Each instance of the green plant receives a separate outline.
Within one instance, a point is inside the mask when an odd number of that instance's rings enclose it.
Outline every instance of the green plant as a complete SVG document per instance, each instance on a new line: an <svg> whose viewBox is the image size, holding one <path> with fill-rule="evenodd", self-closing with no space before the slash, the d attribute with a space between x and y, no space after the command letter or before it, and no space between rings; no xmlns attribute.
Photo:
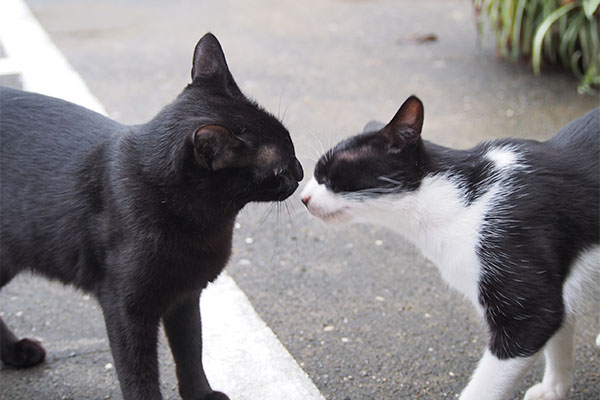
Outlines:
<svg viewBox="0 0 600 400"><path fill-rule="evenodd" d="M479 31L483 32L486 20L490 22L491 28L495 35L498 51L504 58L513 60L530 59L535 74L539 74L543 62L560 63L571 70L580 81L579 92L591 92L593 86L600 86L600 0L473 0L478 17Z"/></svg>

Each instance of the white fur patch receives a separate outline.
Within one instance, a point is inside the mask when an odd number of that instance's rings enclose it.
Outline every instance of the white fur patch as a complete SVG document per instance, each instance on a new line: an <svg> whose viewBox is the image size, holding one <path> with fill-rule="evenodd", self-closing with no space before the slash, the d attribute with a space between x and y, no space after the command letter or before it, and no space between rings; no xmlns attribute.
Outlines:
<svg viewBox="0 0 600 400"><path fill-rule="evenodd" d="M337 224L349 222L351 216L346 212L348 208L341 197L328 190L324 184L319 184L313 176L301 193L301 198L305 201L308 211L315 216L321 219L328 224Z"/></svg>
<svg viewBox="0 0 600 400"><path fill-rule="evenodd" d="M437 265L444 279L454 288L463 294L482 312L478 299L478 285L480 270L480 263L476 252L480 230L483 220L499 190L499 186L495 184L484 194L466 207L464 199L465 195L459 182L447 175L431 175L424 178L419 189L413 192L388 195L365 199L342 196L328 190L325 185L319 185L313 178L302 191L302 199L309 199L307 206L311 213L329 223L352 221L362 223L375 223L402 234L419 248L425 256Z"/></svg>
<svg viewBox="0 0 600 400"><path fill-rule="evenodd" d="M578 259L572 266L568 277L563 287L563 299L568 316L573 316L583 311L587 305L591 302L593 307L597 309L600 305L600 246L595 246L579 255Z"/></svg>
<svg viewBox="0 0 600 400"><path fill-rule="evenodd" d="M494 147L489 150L485 155L486 158L493 162L496 168L500 170L513 167L519 165L520 158L516 148L513 146L503 146L501 147Z"/></svg>
<svg viewBox="0 0 600 400"><path fill-rule="evenodd" d="M513 391L516 384L525 372L531 365L536 357L517 358L501 360L496 357L487 349L469 383L460 396L460 400L503 400L509 398Z"/></svg>

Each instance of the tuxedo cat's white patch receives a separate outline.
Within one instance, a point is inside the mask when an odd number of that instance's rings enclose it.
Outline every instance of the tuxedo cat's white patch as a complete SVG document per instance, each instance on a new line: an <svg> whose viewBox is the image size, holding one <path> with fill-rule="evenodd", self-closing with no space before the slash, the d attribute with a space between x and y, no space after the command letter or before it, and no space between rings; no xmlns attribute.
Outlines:
<svg viewBox="0 0 600 400"><path fill-rule="evenodd" d="M478 298L478 286L480 266L476 251L480 229L487 211L492 204L498 189L496 185L477 200L465 207L464 194L456 180L446 175L433 175L424 178L418 190L413 192L371 199L364 206L349 209L358 222L374 222L400 233L416 245L426 257L439 267L440 272L448 284L468 298L481 313Z"/></svg>
<svg viewBox="0 0 600 400"><path fill-rule="evenodd" d="M504 360L499 359L488 350L486 350L477 367L468 385L463 391L460 396L460 400L504 399L507 399L514 389L515 385L534 361L532 357L524 358L516 358Z"/></svg>
<svg viewBox="0 0 600 400"><path fill-rule="evenodd" d="M504 169L517 166L519 165L519 159L520 159L517 148L513 146L506 146L502 147L492 147L485 155L486 158L493 162L496 168L501 170Z"/></svg>
<svg viewBox="0 0 600 400"><path fill-rule="evenodd" d="M313 176L309 181L301 193L301 198L307 207L310 213L321 219L325 222L333 225L346 222L350 217L350 211L349 204L334 193L328 190L324 184L319 184Z"/></svg>
<svg viewBox="0 0 600 400"><path fill-rule="evenodd" d="M567 315L572 316L581 313L590 303L596 307L600 306L600 246L596 246L581 253L574 264L564 285L563 290L563 297Z"/></svg>

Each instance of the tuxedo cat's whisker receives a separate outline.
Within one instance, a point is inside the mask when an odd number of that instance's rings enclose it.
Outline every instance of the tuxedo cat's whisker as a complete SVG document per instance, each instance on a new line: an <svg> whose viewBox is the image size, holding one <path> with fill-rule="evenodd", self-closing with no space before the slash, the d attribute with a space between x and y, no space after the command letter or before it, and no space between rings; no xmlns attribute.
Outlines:
<svg viewBox="0 0 600 400"><path fill-rule="evenodd" d="M401 185L403 184L399 181L386 176L379 176L378 179L385 182L390 183L399 187L403 186Z"/></svg>
<svg viewBox="0 0 600 400"><path fill-rule="evenodd" d="M318 149L311 142L307 142L303 144L309 148L299 152L304 156L301 158L308 158L316 163L321 156L322 152ZM316 158L314 160L308 153L309 151L314 153Z"/></svg>
<svg viewBox="0 0 600 400"><path fill-rule="evenodd" d="M319 159L324 152L325 154L325 147L324 147L322 142L317 134L313 132L310 132L311 136L316 140L320 147L320 151L317 151L318 157Z"/></svg>
<svg viewBox="0 0 600 400"><path fill-rule="evenodd" d="M309 160L311 163L316 164L316 163L320 157L320 154L316 148L310 144L306 143L303 145L309 148L299 149L298 152L298 158L301 160ZM311 153L315 153L315 156L311 155Z"/></svg>

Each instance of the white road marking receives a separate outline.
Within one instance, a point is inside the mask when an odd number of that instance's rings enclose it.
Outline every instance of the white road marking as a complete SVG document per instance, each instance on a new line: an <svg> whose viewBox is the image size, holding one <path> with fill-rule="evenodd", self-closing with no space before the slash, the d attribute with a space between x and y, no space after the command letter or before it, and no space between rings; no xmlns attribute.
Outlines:
<svg viewBox="0 0 600 400"><path fill-rule="evenodd" d="M55 97L59 97L101 113L106 114L105 109L92 94L82 78L70 65L54 44L22 0L3 0L0 15L0 36L2 44L8 58L12 64L18 67L21 73L24 90L36 92Z"/></svg>
<svg viewBox="0 0 600 400"><path fill-rule="evenodd" d="M267 400L324 400L323 396L266 324L257 314L245 295L230 276L224 273L204 291L201 301L204 337L204 361L207 374L214 389L224 391L233 399L240 400L262 399ZM107 115L104 107L92 94L80 75L75 71L53 43L22 0L3 0L0 9L0 39L7 56L1 65L6 73L20 72L24 89L68 100Z"/></svg>

